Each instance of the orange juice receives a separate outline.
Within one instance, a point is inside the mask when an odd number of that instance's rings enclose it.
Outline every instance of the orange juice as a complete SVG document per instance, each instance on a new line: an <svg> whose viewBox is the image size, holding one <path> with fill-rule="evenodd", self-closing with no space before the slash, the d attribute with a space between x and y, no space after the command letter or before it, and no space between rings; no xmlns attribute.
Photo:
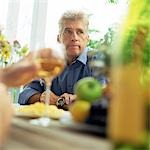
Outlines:
<svg viewBox="0 0 150 150"><path fill-rule="evenodd" d="M147 132L146 125L146 120L148 117L146 114L146 106L149 104L147 103L150 99L149 95L150 89L150 75L148 71L150 67L150 12L150 5L149 0L130 0L130 6L128 15L122 27L120 34L120 40L116 45L115 49L113 49L112 62L112 67L110 72L111 80L111 88L112 98L110 102L109 114L108 119L108 135L111 139L117 143L130 143L136 145L140 145L144 143L144 141L142 138L144 133ZM147 68L147 74L144 73L145 68Z"/></svg>

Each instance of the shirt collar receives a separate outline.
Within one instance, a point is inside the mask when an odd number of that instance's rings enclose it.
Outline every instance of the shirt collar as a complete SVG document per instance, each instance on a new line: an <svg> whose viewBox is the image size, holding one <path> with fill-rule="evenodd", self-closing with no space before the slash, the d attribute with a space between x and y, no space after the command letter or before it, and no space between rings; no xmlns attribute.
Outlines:
<svg viewBox="0 0 150 150"><path fill-rule="evenodd" d="M86 65L87 61L87 56L88 48L85 48L81 54L77 59L77 60L81 62L85 65Z"/></svg>

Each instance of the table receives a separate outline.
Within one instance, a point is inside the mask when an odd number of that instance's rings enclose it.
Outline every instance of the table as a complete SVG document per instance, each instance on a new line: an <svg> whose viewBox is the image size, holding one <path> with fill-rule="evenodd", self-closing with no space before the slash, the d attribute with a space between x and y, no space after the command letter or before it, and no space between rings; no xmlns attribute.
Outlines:
<svg viewBox="0 0 150 150"><path fill-rule="evenodd" d="M71 130L63 125L58 121L54 120L52 121L50 126L48 127L43 127L37 126L30 124L28 119L24 119L16 117L14 117L12 123L12 127L11 132L8 138L7 142L4 146L4 150L50 150L48 149L55 150L64 150L62 149L69 150L111 150L113 149L113 145L110 141L95 135L83 133L75 130Z"/></svg>

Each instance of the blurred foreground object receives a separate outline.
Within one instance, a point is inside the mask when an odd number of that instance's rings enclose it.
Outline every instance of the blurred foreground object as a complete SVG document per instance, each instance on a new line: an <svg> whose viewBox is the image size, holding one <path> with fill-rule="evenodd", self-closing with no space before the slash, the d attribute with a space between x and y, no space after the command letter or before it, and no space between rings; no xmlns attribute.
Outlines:
<svg viewBox="0 0 150 150"><path fill-rule="evenodd" d="M9 87L17 87L26 84L36 77L39 78L39 73L46 71L47 71L49 75L49 71L52 75L52 73L50 69L54 67L53 66L52 64L48 66L48 64L44 63L37 63L37 61L33 59L36 52L37 54L35 55L38 55L42 57L42 59L50 60L54 61L54 57L51 55L47 55L49 50L52 50L49 48L44 48L46 49L41 49L35 52L36 51L31 52L26 56L19 61L20 62L15 63L10 66L8 66L2 69L0 69L0 81L5 84ZM57 69L53 71L59 72L59 70L60 69L56 68ZM61 65L63 66L63 61L61 61ZM16 79L15 81L13 80ZM55 62L56 64L56 61Z"/></svg>
<svg viewBox="0 0 150 150"><path fill-rule="evenodd" d="M112 98L110 102L109 116L108 121L108 134L110 138L114 140L114 142L118 144L121 143L128 143L134 145L138 147L139 146L143 145L146 146L140 149L144 149L148 148L145 143L148 144L147 139L149 130L148 123L149 118L148 117L148 110L150 105L149 103L150 99L149 95L150 91L150 73L148 73L150 70L150 0L130 0L130 4L129 11L128 15L122 27L119 39L118 37L112 53L112 66L110 75L112 84L111 85L112 94Z"/></svg>
<svg viewBox="0 0 150 150"><path fill-rule="evenodd" d="M36 64L33 60L32 62L33 56L33 55L34 54L30 53L22 59L17 63L13 64L10 66L5 67L5 68L0 70L0 78L1 82L2 82L8 86L11 87L18 87L18 86L26 84L28 82L37 76L37 72L40 67L40 65ZM40 54L40 51L39 52Z"/></svg>
<svg viewBox="0 0 150 150"><path fill-rule="evenodd" d="M0 72L0 92L1 96L0 103L0 149L1 149L9 132L12 114L12 109L9 95L7 89L8 91L7 87L15 87L26 84L31 80L36 77L39 77L39 73L38 71L43 67L41 64L37 64L36 61L33 60L34 56L34 52L32 52L30 53L18 62L2 69L1 67ZM25 113L26 114L26 112L32 113L28 115L35 115L39 117L38 115L42 115L39 113L43 113L45 106L42 102L39 106L37 103L35 108L35 106L27 107L23 107L25 108L20 110L20 111ZM64 110L58 110L56 106L51 106L51 107L48 112L48 116L49 114L51 118L57 119L63 115ZM48 53L47 49L42 49L37 51L38 55L42 56L42 58L46 58L51 60L52 56L50 55L48 58L47 51ZM44 68L45 70L48 68Z"/></svg>
<svg viewBox="0 0 150 150"><path fill-rule="evenodd" d="M10 129L10 125L12 116L12 110L10 98L7 92L7 90L6 86L0 83L0 92L1 96L0 103L0 149L1 149L5 141Z"/></svg>

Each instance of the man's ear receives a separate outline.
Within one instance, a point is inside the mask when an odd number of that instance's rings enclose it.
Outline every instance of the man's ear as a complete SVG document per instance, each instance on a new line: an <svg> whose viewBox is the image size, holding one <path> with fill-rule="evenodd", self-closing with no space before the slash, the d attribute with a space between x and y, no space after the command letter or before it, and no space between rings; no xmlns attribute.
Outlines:
<svg viewBox="0 0 150 150"><path fill-rule="evenodd" d="M60 35L57 35L57 42L61 43L59 42L61 42L60 39Z"/></svg>

